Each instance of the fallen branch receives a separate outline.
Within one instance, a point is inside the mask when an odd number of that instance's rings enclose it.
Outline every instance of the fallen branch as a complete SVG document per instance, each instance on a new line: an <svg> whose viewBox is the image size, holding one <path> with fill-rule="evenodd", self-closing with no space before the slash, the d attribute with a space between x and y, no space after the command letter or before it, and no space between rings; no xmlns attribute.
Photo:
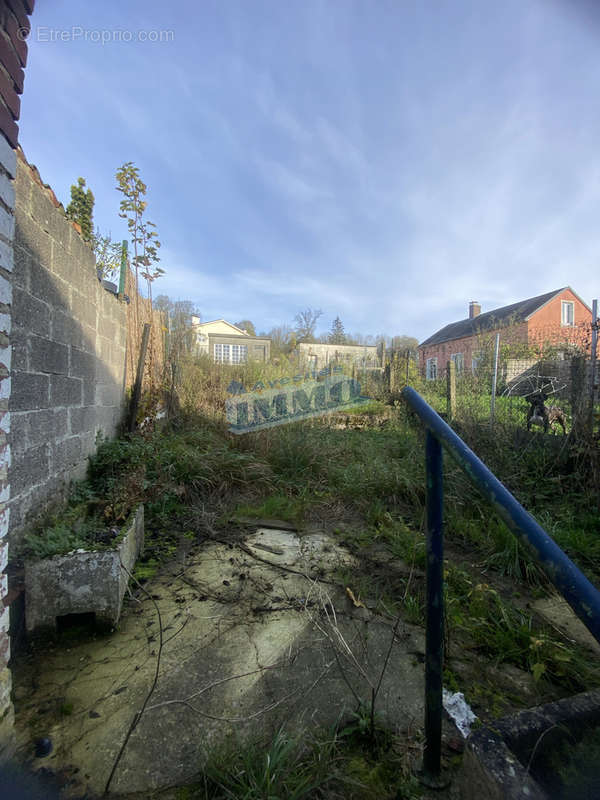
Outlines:
<svg viewBox="0 0 600 800"><path fill-rule="evenodd" d="M293 697L303 691L302 686L298 688L276 701L251 714L241 717L221 717L209 714L192 705L189 700L194 698L215 687L226 682L244 677L271 669L280 668L281 664L278 664L267 667L262 667L259 669L226 678L213 683L187 698L167 700L147 708L148 711L157 709L161 707L173 705L184 705L199 715L205 718L220 722L233 723L245 722L258 717L272 710ZM332 660L323 670L309 688L304 691L307 695L320 681L329 670L334 663Z"/></svg>

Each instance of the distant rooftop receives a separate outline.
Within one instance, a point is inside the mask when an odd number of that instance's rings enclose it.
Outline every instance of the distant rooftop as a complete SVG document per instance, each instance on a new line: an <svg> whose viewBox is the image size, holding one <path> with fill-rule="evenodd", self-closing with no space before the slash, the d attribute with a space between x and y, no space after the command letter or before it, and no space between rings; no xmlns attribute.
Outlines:
<svg viewBox="0 0 600 800"><path fill-rule="evenodd" d="M570 287L563 287L554 291L530 298L465 319L447 325L422 342L419 347L477 335L483 332L496 329L505 325L526 321L530 316L559 294Z"/></svg>

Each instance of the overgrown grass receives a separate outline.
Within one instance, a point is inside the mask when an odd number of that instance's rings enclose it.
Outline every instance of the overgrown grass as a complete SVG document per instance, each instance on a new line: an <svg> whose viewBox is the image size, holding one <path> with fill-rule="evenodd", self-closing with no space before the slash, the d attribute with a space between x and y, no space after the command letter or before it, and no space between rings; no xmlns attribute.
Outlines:
<svg viewBox="0 0 600 800"><path fill-rule="evenodd" d="M201 779L195 785L178 790L177 800L231 800L241 798L245 800L300 800L304 798L328 798L332 800L411 800L422 795L422 788L413 774L415 756L410 744L382 729L374 747L366 741L368 725L362 729L360 715L353 719L332 730L315 734L308 731L297 733L292 737L281 730L267 743L240 744L233 742L219 753L214 754L204 768Z"/></svg>
<svg viewBox="0 0 600 800"><path fill-rule="evenodd" d="M374 543L384 544L390 554L421 570L425 562L424 513L425 494L423 432L403 404L385 409L390 421L383 430L368 420L381 414L382 404L373 404L361 430L330 427L328 419L290 424L236 438L227 432L218 404L208 416L188 406L174 422L160 429L101 444L90 465L88 480L77 489L72 503L112 525L121 525L138 502L146 504L147 547L139 576L150 577L162 562L174 556L182 537L201 539L227 523L233 512L248 517L273 517L297 523L317 519L332 531L339 530L340 540L358 552ZM448 591L451 629L478 652L497 663L508 662L567 687L596 681L595 673L580 669L581 681L577 683L578 657L562 652L560 644L535 627L530 618L513 609L497 594L476 588L492 584L495 574L527 588L544 586L546 581L529 549L517 541L459 468L447 457L445 473L445 508L448 545L473 552L482 578L463 590L450 580ZM454 424L459 433L593 581L600 580L600 554L593 482L586 473L588 451L540 434L528 435L503 419L501 402L495 427L482 423L479 414L465 414ZM406 619L419 624L423 616L423 598L419 585L379 587L375 598L378 608L394 613L402 610ZM67 516L47 527L44 535L50 548L56 539L76 542L77 523ZM203 379L221 393L236 371L226 374L212 368ZM202 365L196 364L184 377L191 385ZM355 575L353 590L362 590Z"/></svg>
<svg viewBox="0 0 600 800"><path fill-rule="evenodd" d="M42 520L38 522L25 533L23 539L15 549L20 556L39 559L62 555L77 549L97 550L116 546L123 534L129 521L131 507L117 525L114 520L100 513L94 500L94 496L86 482L82 482L73 487L66 504L61 503L53 508Z"/></svg>
<svg viewBox="0 0 600 800"><path fill-rule="evenodd" d="M282 492L275 492L256 504L247 504L243 503L238 506L235 511L235 516L240 517L276 519L298 524L302 521L305 509L305 504L301 495L295 496L291 496Z"/></svg>
<svg viewBox="0 0 600 800"><path fill-rule="evenodd" d="M563 641L554 632L535 622L531 616L503 599L499 592L488 583L476 583L468 573L456 566L450 566L446 571L446 612L450 637L457 636L462 644L492 660L495 666L505 663L510 663L532 674L537 682L543 677L571 691L580 691L600 682L600 666L590 658L585 649Z"/></svg>

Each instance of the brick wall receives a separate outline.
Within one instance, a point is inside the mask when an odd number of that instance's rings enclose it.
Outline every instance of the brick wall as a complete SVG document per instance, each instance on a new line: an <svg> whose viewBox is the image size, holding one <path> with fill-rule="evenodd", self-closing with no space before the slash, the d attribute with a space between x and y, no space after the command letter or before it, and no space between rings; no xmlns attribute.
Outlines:
<svg viewBox="0 0 600 800"><path fill-rule="evenodd" d="M13 292L11 427L12 460L11 470L10 539L15 542L28 517L41 511L49 500L58 498L68 481L84 475L88 455L94 451L97 434L114 435L123 413L127 306L103 288L97 277L93 252L69 221L51 189L43 184L36 169L29 166L20 152L17 160Z"/></svg>
<svg viewBox="0 0 600 800"><path fill-rule="evenodd" d="M529 321L528 326L529 342L543 349L545 344L552 346L563 342L589 350L591 342L591 328L592 316L591 311L571 289L567 288L559 295L553 298L534 314ZM573 327L562 325L562 301L572 302L574 307L574 323Z"/></svg>
<svg viewBox="0 0 600 800"><path fill-rule="evenodd" d="M533 314L530 320L499 328L502 346L528 344L543 352L546 346L571 345L589 351L591 340L591 311L571 289L566 289ZM445 373L446 365L452 354L462 353L464 358L464 367L467 372L471 369L473 355L486 347L495 336L496 331L487 331L477 336L470 336L441 343L419 347L419 363L422 374L425 374L426 362L428 358L437 358L437 373L439 378ZM573 327L561 325L561 303L564 299L573 302L575 318Z"/></svg>
<svg viewBox="0 0 600 800"><path fill-rule="evenodd" d="M487 331L477 336L464 337L445 342L419 347L419 364L421 372L425 376L426 363L428 358L437 358L437 374L439 378L445 375L447 363L453 354L463 353L464 371L471 372L473 356L482 350L489 349L495 339L496 331ZM520 345L527 343L527 323L523 322L500 329L501 339L502 344Z"/></svg>
<svg viewBox="0 0 600 800"><path fill-rule="evenodd" d="M11 386L11 349L9 337L11 331L14 218L14 191L13 182L16 172L16 159L14 149L17 145L20 108L20 94L23 90L24 76L27 54L26 36L30 29L28 16L33 10L34 0L0 0L0 764L10 757L14 746L13 725L14 714L11 699L11 679L8 664L10 656L10 644L8 630L9 619L7 578L4 572L8 557L8 538L10 485L8 472L11 456L8 440L10 429L9 397Z"/></svg>

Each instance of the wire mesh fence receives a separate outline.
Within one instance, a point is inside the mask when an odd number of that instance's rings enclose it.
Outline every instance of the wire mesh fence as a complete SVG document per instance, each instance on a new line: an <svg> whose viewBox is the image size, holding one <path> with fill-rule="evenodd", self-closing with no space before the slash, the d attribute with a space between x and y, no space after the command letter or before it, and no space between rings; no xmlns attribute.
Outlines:
<svg viewBox="0 0 600 800"><path fill-rule="evenodd" d="M595 359L592 324L586 323L561 332L553 328L536 330L528 341L520 340L513 331L508 330L483 337L471 343L466 358L457 359L452 356L443 364L438 363L433 380L430 371L420 370L419 381L425 395L438 398L438 411L445 399L447 408L455 408L457 413L479 409L480 416L484 416L487 408L491 417L494 404L500 415L519 423L526 419L533 400L540 398L546 403L562 409L569 417L571 428L592 423L597 418L598 404L597 389L594 385ZM450 368L455 374L455 380L447 380ZM492 403L493 385L495 390Z"/></svg>

